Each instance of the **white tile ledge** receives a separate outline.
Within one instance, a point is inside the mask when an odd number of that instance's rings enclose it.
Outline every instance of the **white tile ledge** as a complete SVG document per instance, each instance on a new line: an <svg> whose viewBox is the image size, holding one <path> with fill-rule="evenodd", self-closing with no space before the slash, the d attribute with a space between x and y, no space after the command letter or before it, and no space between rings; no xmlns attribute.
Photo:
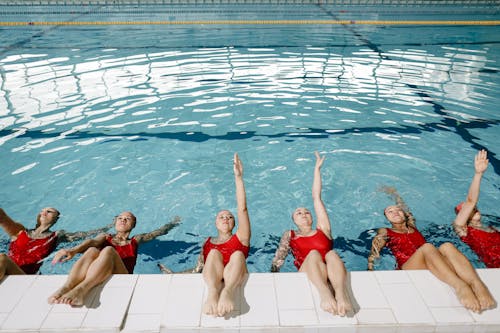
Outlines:
<svg viewBox="0 0 500 333"><path fill-rule="evenodd" d="M202 315L201 308L205 295L205 286L201 274L177 275L115 275L89 295L85 306L76 309L65 305L49 305L46 300L49 296L65 279L67 275L8 276L0 284L0 332L38 332L42 333L73 332L77 331L110 333L169 332L213 332L222 328L237 332L266 331L273 332L313 330L319 332L334 327L337 332L391 331L398 332L473 332L500 332L500 311L498 307L478 315L467 310L458 303L451 289L426 271L377 271L373 272L350 272L349 288L357 308L355 314L349 317L333 316L319 309L319 295L303 273L251 273L243 289L238 292L235 312L226 318L214 318ZM479 273L496 299L500 301L500 269L478 269Z"/></svg>

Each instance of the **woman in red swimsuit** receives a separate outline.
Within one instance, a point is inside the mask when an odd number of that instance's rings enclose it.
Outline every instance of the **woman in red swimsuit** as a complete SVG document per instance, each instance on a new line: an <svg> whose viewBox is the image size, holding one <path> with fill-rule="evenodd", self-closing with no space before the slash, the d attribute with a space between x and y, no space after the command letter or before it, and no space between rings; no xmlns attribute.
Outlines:
<svg viewBox="0 0 500 333"><path fill-rule="evenodd" d="M453 288L459 300L466 308L475 312L479 312L493 307L495 302L491 294L478 275L467 258L450 243L444 243L438 248L427 242L416 228L413 216L404 202L394 188L385 187L384 191L395 199L396 205L389 206L383 211L392 228L380 228L373 240L371 253L368 259L368 269L373 271L375 258L378 258L382 248L387 246L396 258L399 269L408 270L418 270L427 269L439 279Z"/></svg>
<svg viewBox="0 0 500 333"><path fill-rule="evenodd" d="M235 218L229 210L222 210L217 214L215 224L218 233L218 237L208 237L203 246L195 268L182 272L183 273L202 273L208 290L208 294L202 310L204 314L223 317L234 310L234 296L235 292L245 279L247 274L246 258L248 256L251 232L250 223L247 207L246 196L243 179L243 165L237 154L234 154L233 167L235 179L238 223L237 231L233 234L233 230L235 226ZM165 266L160 264L160 270L168 274L173 272Z"/></svg>
<svg viewBox="0 0 500 333"><path fill-rule="evenodd" d="M453 224L454 230L463 242L470 246L470 247L485 264L489 268L500 268L500 231L493 227L483 225L481 221L481 215L476 206L479 198L481 179L488 166L487 151L481 150L476 154L474 163L475 173L472 180L466 200L455 207L455 211L457 215Z"/></svg>
<svg viewBox="0 0 500 333"><path fill-rule="evenodd" d="M109 226L95 230L84 232L78 232L70 233L62 230L54 232L49 229L58 221L60 214L58 210L51 207L47 207L42 209L38 215L35 229L26 229L22 224L15 221L6 214L4 210L0 208L0 227L10 236L11 242L7 254L0 254L0 282L5 275L30 274L36 274L43 263L44 259L52 253L60 242L70 242L82 239L90 235L94 235L109 229Z"/></svg>
<svg viewBox="0 0 500 333"><path fill-rule="evenodd" d="M83 305L86 296L92 288L103 282L113 274L132 274L136 261L138 244L152 240L157 237L165 234L179 223L180 219L177 217L171 222L150 233L141 234L128 238L136 223L136 217L130 212L123 212L115 218L114 225L117 234L101 234L94 238L86 240L73 248L59 250L55 255L52 263L65 262L71 259L78 253L84 253L73 266L64 285L48 298L49 304L60 303L75 306Z"/></svg>
<svg viewBox="0 0 500 333"><path fill-rule="evenodd" d="M320 170L325 157L320 157L319 153L315 152L316 160L312 190L313 203L317 219L317 226L314 230L311 212L307 209L302 207L295 209L292 218L299 231L288 230L283 235L272 263L271 272L278 272L283 264L290 250L295 258L294 263L299 272L304 272L319 292L321 308L325 311L343 316L352 311L352 306L346 290L346 271L343 261L333 249L333 239L331 233L331 224L321 196L322 183ZM329 281L333 289L334 293L330 290Z"/></svg>

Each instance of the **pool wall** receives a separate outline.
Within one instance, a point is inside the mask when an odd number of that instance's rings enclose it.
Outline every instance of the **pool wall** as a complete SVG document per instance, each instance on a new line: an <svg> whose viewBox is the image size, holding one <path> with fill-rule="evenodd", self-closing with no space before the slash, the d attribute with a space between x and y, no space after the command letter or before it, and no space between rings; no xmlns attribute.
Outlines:
<svg viewBox="0 0 500 333"><path fill-rule="evenodd" d="M214 332L223 329L232 332L325 332L333 329L337 332L500 332L500 308L496 308L479 314L472 313L460 305L451 289L425 270L417 271L395 271L351 272L349 287L356 309L355 314L349 317L333 316L319 309L319 298L316 290L303 273L251 273L243 289L238 292L236 309L229 318L215 318L203 315L200 310L207 291L201 274L152 275L115 275L89 295L84 307L74 308L61 304L49 305L46 300L65 280L66 275L8 276L0 285L0 332L160 332ZM500 300L500 269L478 269L479 274L488 286L496 300Z"/></svg>

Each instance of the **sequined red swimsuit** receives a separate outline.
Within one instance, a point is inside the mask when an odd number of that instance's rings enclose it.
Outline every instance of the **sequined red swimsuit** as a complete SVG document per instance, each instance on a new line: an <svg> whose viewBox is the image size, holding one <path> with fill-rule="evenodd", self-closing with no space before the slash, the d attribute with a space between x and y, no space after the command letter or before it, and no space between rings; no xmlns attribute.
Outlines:
<svg viewBox="0 0 500 333"><path fill-rule="evenodd" d="M401 269L406 262L417 250L421 246L426 243L426 240L418 230L412 227L413 232L407 233L399 233L394 231L390 229L386 229L387 233L388 240L386 244L389 248L396 259L397 263L398 269Z"/></svg>
<svg viewBox="0 0 500 333"><path fill-rule="evenodd" d="M36 238L31 238L25 229L18 234L17 239L10 243L8 255L26 274L36 274L41 266L42 264L42 259L46 258L50 253L54 251L57 245L57 236L55 232L53 232L47 237L38 239Z"/></svg>
<svg viewBox="0 0 500 333"><path fill-rule="evenodd" d="M219 244L215 244L211 242L210 237L206 240L203 246L203 256L205 261L209 253L212 249L216 249L222 254L224 267L229 262L231 255L236 251L240 251L244 253L245 258L248 257L249 247L242 244L238 237L234 233L229 240L224 243Z"/></svg>
<svg viewBox="0 0 500 333"><path fill-rule="evenodd" d="M293 255L295 259L294 263L298 270L304 261L311 250L317 250L321 255L324 261L327 253L332 249L333 245L333 240L329 239L319 228L316 233L310 236L296 236L295 232L291 229L290 246Z"/></svg>
<svg viewBox="0 0 500 333"><path fill-rule="evenodd" d="M467 235L464 237L460 237L462 241L468 245L478 256L485 264L489 268L500 268L500 232L496 230L492 232L489 232L472 227L467 225Z"/></svg>
<svg viewBox="0 0 500 333"><path fill-rule="evenodd" d="M129 244L123 245L116 245L112 243L113 236L109 235L106 238L106 242L104 247L108 246L112 246L116 250L123 262L129 274L132 274L136 263L137 258L138 244L135 238L131 239Z"/></svg>

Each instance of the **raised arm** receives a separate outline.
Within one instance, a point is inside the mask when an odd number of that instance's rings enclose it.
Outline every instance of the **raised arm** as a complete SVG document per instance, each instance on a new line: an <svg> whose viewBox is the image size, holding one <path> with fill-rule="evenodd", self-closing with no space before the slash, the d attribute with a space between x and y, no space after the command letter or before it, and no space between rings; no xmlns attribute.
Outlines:
<svg viewBox="0 0 500 333"><path fill-rule="evenodd" d="M377 235L373 238L370 254L368 257L368 270L373 270L374 268L374 260L380 257L380 251L386 246L387 231L385 228L381 228L377 231Z"/></svg>
<svg viewBox="0 0 500 333"><path fill-rule="evenodd" d="M474 162L474 166L475 172L471 182L467 196L462 206L453 223L454 228L459 236L467 236L467 230L466 226L468 221L478 202L480 191L480 184L484 173L487 169L489 162L487 158L487 153L485 150L481 150L475 155Z"/></svg>
<svg viewBox="0 0 500 333"><path fill-rule="evenodd" d="M321 172L321 168L325 158L325 156L321 157L318 152L315 152L316 159L316 163L314 169L314 174L312 190L312 195L315 212L317 220L317 228L321 230L328 238L332 239L331 232L331 226L329 218L325 207L321 197L322 187Z"/></svg>
<svg viewBox="0 0 500 333"><path fill-rule="evenodd" d="M238 224L238 228L236 232L237 236L243 245L249 246L250 242L251 233L250 222L247 206L245 189L243 179L243 165L237 153L234 154L233 166L235 179L236 191L237 208Z"/></svg>
<svg viewBox="0 0 500 333"><path fill-rule="evenodd" d="M411 226L415 228L416 224L415 218L414 217L409 208L403 199L399 194L396 189L396 188L388 186L382 186L380 190L387 194L388 195L394 200L396 205L400 207L404 212L406 216L407 220L407 223Z"/></svg>
<svg viewBox="0 0 500 333"><path fill-rule="evenodd" d="M287 256L289 252L290 246L290 231L286 231L282 236L278 247L275 253L275 255L272 261L271 270L271 272L279 272L281 267L284 263Z"/></svg>
<svg viewBox="0 0 500 333"><path fill-rule="evenodd" d="M22 224L15 221L6 214L4 210L0 207L0 225L9 236L10 238L17 237L20 231L25 230L25 228Z"/></svg>
<svg viewBox="0 0 500 333"><path fill-rule="evenodd" d="M134 237L138 243L151 241L152 240L159 236L167 234L170 230L179 224L181 220L179 216L176 216L172 221L153 231L148 233L139 234L135 236Z"/></svg>
<svg viewBox="0 0 500 333"><path fill-rule="evenodd" d="M105 243L106 238L107 234L101 234L96 237L92 239L88 239L77 245L71 248L66 249L64 248L56 252L52 261L52 265L58 262L65 262L71 259L78 253L83 253L88 249L92 247L101 248Z"/></svg>
<svg viewBox="0 0 500 333"><path fill-rule="evenodd" d="M111 223L101 228L100 228L87 231L69 232L62 230L58 232L58 238L59 242L72 242L82 240L87 238L94 237L100 234L105 232L114 226L114 222Z"/></svg>

